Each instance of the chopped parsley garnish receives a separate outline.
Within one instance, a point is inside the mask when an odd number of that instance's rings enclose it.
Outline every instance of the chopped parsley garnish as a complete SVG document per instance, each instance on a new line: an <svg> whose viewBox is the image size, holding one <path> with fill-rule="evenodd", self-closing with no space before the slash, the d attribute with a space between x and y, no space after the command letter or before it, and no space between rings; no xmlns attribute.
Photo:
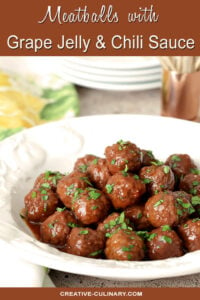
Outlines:
<svg viewBox="0 0 200 300"><path fill-rule="evenodd" d="M112 193L114 186L114 184L107 184L106 186L106 190L108 194Z"/></svg>
<svg viewBox="0 0 200 300"><path fill-rule="evenodd" d="M73 190L75 186L76 185L72 184L66 188L66 195L71 195L73 192Z"/></svg>
<svg viewBox="0 0 200 300"><path fill-rule="evenodd" d="M158 235L156 233L152 233L151 235L150 233L147 239L149 241L150 241L156 237Z"/></svg>
<svg viewBox="0 0 200 300"><path fill-rule="evenodd" d="M193 223L199 221L200 221L200 218L194 218L196 219L192 219L192 221Z"/></svg>
<svg viewBox="0 0 200 300"><path fill-rule="evenodd" d="M52 174L52 172L48 170L47 170L44 175L45 180L48 180L50 175Z"/></svg>
<svg viewBox="0 0 200 300"><path fill-rule="evenodd" d="M178 209L177 210L177 214L180 216L184 215L183 214L182 210Z"/></svg>
<svg viewBox="0 0 200 300"><path fill-rule="evenodd" d="M60 208L61 207L57 207L56 210L56 211L60 212L64 212L62 211L66 210L66 207Z"/></svg>
<svg viewBox="0 0 200 300"><path fill-rule="evenodd" d="M165 174L168 174L170 170L170 167L168 166L164 166L163 170Z"/></svg>
<svg viewBox="0 0 200 300"><path fill-rule="evenodd" d="M47 190L43 189L41 190L41 194L47 194Z"/></svg>
<svg viewBox="0 0 200 300"><path fill-rule="evenodd" d="M89 195L88 199L91 200L89 199L97 200L101 195L101 193L97 192L97 190L90 188L90 190L88 194Z"/></svg>
<svg viewBox="0 0 200 300"><path fill-rule="evenodd" d="M127 254L127 259L130 260L132 259L132 255L131 254Z"/></svg>
<svg viewBox="0 0 200 300"><path fill-rule="evenodd" d="M118 218L117 222L118 220L118 224L122 224L125 220L125 214L123 211Z"/></svg>
<svg viewBox="0 0 200 300"><path fill-rule="evenodd" d="M44 183L42 184L41 185L42 188L50 189L50 184L48 183Z"/></svg>
<svg viewBox="0 0 200 300"><path fill-rule="evenodd" d="M186 222L183 226L185 228L187 228L189 226Z"/></svg>
<svg viewBox="0 0 200 300"><path fill-rule="evenodd" d="M193 196L191 200L193 206L200 205L200 196Z"/></svg>
<svg viewBox="0 0 200 300"><path fill-rule="evenodd" d="M182 202L184 201L180 198L177 198L176 200L179 204L180 205L185 209L188 210L188 213L191 214L195 211L190 202Z"/></svg>
<svg viewBox="0 0 200 300"><path fill-rule="evenodd" d="M200 170L196 169L192 169L190 170L192 174L199 175L200 175Z"/></svg>
<svg viewBox="0 0 200 300"><path fill-rule="evenodd" d="M152 180L148 178L144 178L143 181L145 184L148 184L152 182Z"/></svg>
<svg viewBox="0 0 200 300"><path fill-rule="evenodd" d="M111 160L111 165L114 165L116 162L116 160L114 159Z"/></svg>
<svg viewBox="0 0 200 300"><path fill-rule="evenodd" d="M192 184L194 186L198 186L200 184L199 181L193 181Z"/></svg>
<svg viewBox="0 0 200 300"><path fill-rule="evenodd" d="M156 207L162 204L164 201L165 200L161 199L155 203L154 206L155 207Z"/></svg>
<svg viewBox="0 0 200 300"><path fill-rule="evenodd" d="M163 165L163 162L161 161L156 160L158 161L152 161L150 162L152 165L159 166Z"/></svg>
<svg viewBox="0 0 200 300"><path fill-rule="evenodd" d="M98 255L102 253L104 251L101 249L99 250L98 250L89 254L89 256L92 256L93 257Z"/></svg>
<svg viewBox="0 0 200 300"><path fill-rule="evenodd" d="M177 166L176 162L175 164L174 162L172 165L172 168L176 168Z"/></svg>
<svg viewBox="0 0 200 300"><path fill-rule="evenodd" d="M142 212L138 213L137 218L138 219L142 218L142 213L140 213Z"/></svg>
<svg viewBox="0 0 200 300"><path fill-rule="evenodd" d="M67 226L72 228L79 227L79 225L75 223L71 222L67 223Z"/></svg>
<svg viewBox="0 0 200 300"><path fill-rule="evenodd" d="M162 227L161 225L162 231L166 231L171 230L171 227L168 225L163 225Z"/></svg>
<svg viewBox="0 0 200 300"><path fill-rule="evenodd" d="M84 192L84 190L80 188L76 188L76 191L75 189L73 200L77 200L80 195L80 194Z"/></svg>
<svg viewBox="0 0 200 300"><path fill-rule="evenodd" d="M148 231L137 231L136 234L141 237L141 238L146 239L150 236L149 235Z"/></svg>
<svg viewBox="0 0 200 300"><path fill-rule="evenodd" d="M48 200L49 196L48 198L48 195L44 195L43 197L42 195L42 200L44 200L44 201Z"/></svg>
<svg viewBox="0 0 200 300"><path fill-rule="evenodd" d="M81 235L86 235L90 232L87 230L82 230L78 233Z"/></svg>
<svg viewBox="0 0 200 300"><path fill-rule="evenodd" d="M35 192L34 190L31 194L32 199L33 198L36 198L37 196L36 190Z"/></svg>
<svg viewBox="0 0 200 300"><path fill-rule="evenodd" d="M134 245L131 245L127 247L122 247L121 249L122 251L127 252L131 251L134 247Z"/></svg>
<svg viewBox="0 0 200 300"><path fill-rule="evenodd" d="M88 177L80 177L81 181L82 180L89 185L92 186L92 184L89 180Z"/></svg>
<svg viewBox="0 0 200 300"><path fill-rule="evenodd" d="M49 222L48 226L51 230L52 229L54 228L54 224L50 223Z"/></svg>
<svg viewBox="0 0 200 300"><path fill-rule="evenodd" d="M121 140L120 140L116 143L119 144L118 149L118 150L122 151L123 149L124 148L125 148L128 143L128 142Z"/></svg>
<svg viewBox="0 0 200 300"><path fill-rule="evenodd" d="M82 165L81 165L78 167L81 172L85 173L87 171L88 165L84 164Z"/></svg>
<svg viewBox="0 0 200 300"><path fill-rule="evenodd" d="M166 236L163 236L162 235L161 240L171 244L172 243L172 239L170 237Z"/></svg>
<svg viewBox="0 0 200 300"><path fill-rule="evenodd" d="M154 156L152 151L151 150L147 150L146 152L149 157L153 159L154 159Z"/></svg>
<svg viewBox="0 0 200 300"><path fill-rule="evenodd" d="M195 195L197 194L197 190L195 188L191 188L190 190L190 194Z"/></svg>
<svg viewBox="0 0 200 300"><path fill-rule="evenodd" d="M97 165L98 161L98 158L96 158L91 162L95 165Z"/></svg>
<svg viewBox="0 0 200 300"><path fill-rule="evenodd" d="M179 156L175 155L174 154L171 158L172 161L176 162L180 162L181 160L181 158Z"/></svg>
<svg viewBox="0 0 200 300"><path fill-rule="evenodd" d="M110 236L111 238L112 234L108 232L104 235L109 238Z"/></svg>
<svg viewBox="0 0 200 300"><path fill-rule="evenodd" d="M99 206L92 206L92 210L96 210L98 207Z"/></svg>
<svg viewBox="0 0 200 300"><path fill-rule="evenodd" d="M138 175L134 175L133 178L137 180L139 180L140 179Z"/></svg>

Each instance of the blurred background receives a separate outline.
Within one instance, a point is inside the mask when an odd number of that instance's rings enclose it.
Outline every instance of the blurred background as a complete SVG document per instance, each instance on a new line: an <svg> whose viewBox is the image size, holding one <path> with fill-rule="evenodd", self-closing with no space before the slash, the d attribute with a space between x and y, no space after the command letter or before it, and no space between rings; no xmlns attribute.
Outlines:
<svg viewBox="0 0 200 300"><path fill-rule="evenodd" d="M14 133L26 128L52 121L74 116L80 116L100 114L119 114L119 113L160 115L161 81L162 68L159 59L155 57L0 57L0 140Z"/></svg>

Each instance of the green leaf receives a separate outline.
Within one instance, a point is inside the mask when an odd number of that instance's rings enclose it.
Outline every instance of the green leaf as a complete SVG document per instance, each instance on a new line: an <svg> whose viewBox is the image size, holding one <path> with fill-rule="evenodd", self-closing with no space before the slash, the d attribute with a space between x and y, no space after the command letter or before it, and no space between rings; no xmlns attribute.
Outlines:
<svg viewBox="0 0 200 300"><path fill-rule="evenodd" d="M50 100L41 111L40 114L40 118L44 120L50 121L51 120L57 120L62 118L68 113L66 112L73 111L74 115L78 115L79 111L79 102L77 94L75 90L72 86L65 86L60 89L55 90L51 89L47 89L43 91L43 93L42 97Z"/></svg>
<svg viewBox="0 0 200 300"><path fill-rule="evenodd" d="M8 129L3 127L0 127L0 141L14 134L19 132L24 129L23 127L13 128Z"/></svg>
<svg viewBox="0 0 200 300"><path fill-rule="evenodd" d="M112 193L114 186L114 184L107 184L106 186L106 190L108 194Z"/></svg>

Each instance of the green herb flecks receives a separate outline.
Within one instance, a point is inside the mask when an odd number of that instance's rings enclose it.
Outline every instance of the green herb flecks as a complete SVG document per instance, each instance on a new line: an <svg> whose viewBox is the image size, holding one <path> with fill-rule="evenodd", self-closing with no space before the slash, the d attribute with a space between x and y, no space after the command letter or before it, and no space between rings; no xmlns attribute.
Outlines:
<svg viewBox="0 0 200 300"><path fill-rule="evenodd" d="M95 251L89 254L89 256L95 257L96 256L97 256L103 252L103 250L101 249L96 251Z"/></svg>
<svg viewBox="0 0 200 300"><path fill-rule="evenodd" d="M162 227L161 225L162 231L167 231L171 230L171 227L168 225L163 225Z"/></svg>
<svg viewBox="0 0 200 300"><path fill-rule="evenodd" d="M155 203L154 206L155 207L157 207L163 203L164 201L165 200L161 199Z"/></svg>
<svg viewBox="0 0 200 300"><path fill-rule="evenodd" d="M168 166L164 166L163 169L164 173L167 174L170 172L170 167Z"/></svg>
<svg viewBox="0 0 200 300"><path fill-rule="evenodd" d="M87 230L82 230L78 233L81 235L86 235L90 232Z"/></svg>
<svg viewBox="0 0 200 300"><path fill-rule="evenodd" d="M175 162L180 162L181 160L181 158L177 155L173 155L171 158L172 161Z"/></svg>
<svg viewBox="0 0 200 300"><path fill-rule="evenodd" d="M200 196L193 196L191 200L193 206L200 205Z"/></svg>
<svg viewBox="0 0 200 300"><path fill-rule="evenodd" d="M130 245L127 247L122 247L121 250L125 252L127 252L131 251L134 247L134 245Z"/></svg>
<svg viewBox="0 0 200 300"><path fill-rule="evenodd" d="M106 186L106 190L108 194L111 194L113 192L114 184L107 184Z"/></svg>
<svg viewBox="0 0 200 300"><path fill-rule="evenodd" d="M162 236L161 239L161 241L164 241L170 244L172 243L172 239L170 237L166 236Z"/></svg>

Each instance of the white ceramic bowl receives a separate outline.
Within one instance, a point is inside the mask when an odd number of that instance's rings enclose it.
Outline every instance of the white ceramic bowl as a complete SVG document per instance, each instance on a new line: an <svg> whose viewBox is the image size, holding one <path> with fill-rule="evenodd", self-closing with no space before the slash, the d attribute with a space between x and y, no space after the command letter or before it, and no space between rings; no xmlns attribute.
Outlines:
<svg viewBox="0 0 200 300"><path fill-rule="evenodd" d="M177 258L155 261L128 262L85 258L63 253L35 239L19 215L20 211L23 206L23 198L31 187L36 176L46 169L65 171L71 170L76 159L87 153L92 153L103 156L105 146L115 142L120 139L131 140L142 148L151 149L160 160L165 160L171 153L188 153L199 166L200 159L199 146L199 140L200 124L169 118L138 115L106 115L100 116L75 118L65 121L51 123L24 131L11 137L0 143L0 188L1 192L0 203L0 238L13 245L13 251L19 252L21 256L30 262L67 272L117 280L132 281L178 276L200 272L200 251L196 251Z"/></svg>

